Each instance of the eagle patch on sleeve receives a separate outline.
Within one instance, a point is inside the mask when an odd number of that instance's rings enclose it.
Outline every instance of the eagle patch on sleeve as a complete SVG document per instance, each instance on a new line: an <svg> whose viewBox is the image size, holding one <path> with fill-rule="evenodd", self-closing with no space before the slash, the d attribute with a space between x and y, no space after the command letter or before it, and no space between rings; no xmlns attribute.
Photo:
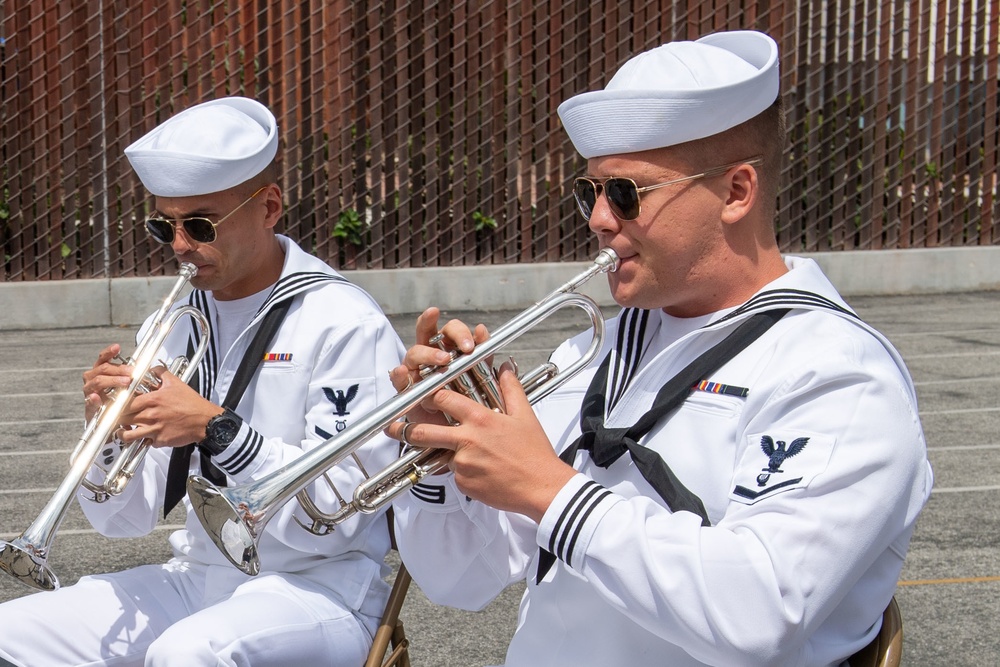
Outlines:
<svg viewBox="0 0 1000 667"><path fill-rule="evenodd" d="M748 435L746 445L736 469L730 499L745 504L753 504L763 499L788 490L806 487L815 476L825 470L830 460L835 439L831 436L799 431L773 431Z"/></svg>

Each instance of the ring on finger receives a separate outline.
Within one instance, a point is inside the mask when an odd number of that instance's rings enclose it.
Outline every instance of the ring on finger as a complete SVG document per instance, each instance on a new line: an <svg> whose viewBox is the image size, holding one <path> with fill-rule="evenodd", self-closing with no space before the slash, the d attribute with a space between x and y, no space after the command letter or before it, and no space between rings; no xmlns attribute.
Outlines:
<svg viewBox="0 0 1000 667"><path fill-rule="evenodd" d="M415 424L411 423L413 422L406 421L403 426L401 431L400 438L400 442L405 445L412 446L408 439L407 429Z"/></svg>

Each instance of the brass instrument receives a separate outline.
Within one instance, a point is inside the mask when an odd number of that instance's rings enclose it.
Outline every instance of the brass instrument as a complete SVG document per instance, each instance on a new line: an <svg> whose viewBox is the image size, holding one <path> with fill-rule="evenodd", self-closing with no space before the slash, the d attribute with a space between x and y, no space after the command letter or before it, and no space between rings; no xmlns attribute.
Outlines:
<svg viewBox="0 0 1000 667"><path fill-rule="evenodd" d="M55 534L79 489L84 488L92 494L90 499L100 503L121 493L136 472L148 449L143 439L125 446L106 473L103 484L85 479L101 452L121 428L120 420L134 396L154 390L160 385L160 379L153 369L161 363L155 359L164 341L181 317L190 316L197 325L201 334L198 346L190 360L180 356L171 363L169 370L185 382L189 380L207 350L209 339L209 323L204 314L192 306L183 306L168 312L186 285L198 273L194 264L182 263L177 280L154 317L148 330L128 361L118 357L117 361L134 366L129 387L109 391L97 414L89 421L71 457L70 470L39 515L19 537L10 542L0 541L0 569L26 584L42 590L59 589L59 580L47 563Z"/></svg>
<svg viewBox="0 0 1000 667"><path fill-rule="evenodd" d="M595 301L574 291L593 276L618 269L618 258L612 249L603 249L591 267L503 325L469 355L452 352L453 361L446 367L423 369L421 381L384 403L362 419L290 463L259 480L236 487L219 488L201 476L191 476L188 481L188 494L196 514L210 536L225 556L238 568L250 575L259 573L260 563L257 545L266 523L281 506L297 495L303 508L313 520L313 526L303 526L317 534L324 534L356 513L374 513L425 477L445 467L449 451L436 449L410 448L396 461L358 486L350 503L342 500L340 509L333 514L322 514L304 491L308 485L324 476L325 472L355 453L363 444L402 417L425 398L446 386L461 391L494 409L503 410L495 374L485 361L558 309L570 305L579 307L590 315L594 332L591 344L582 357L562 371L547 363L521 379L530 402L535 403L587 366L599 353L604 337L604 317Z"/></svg>

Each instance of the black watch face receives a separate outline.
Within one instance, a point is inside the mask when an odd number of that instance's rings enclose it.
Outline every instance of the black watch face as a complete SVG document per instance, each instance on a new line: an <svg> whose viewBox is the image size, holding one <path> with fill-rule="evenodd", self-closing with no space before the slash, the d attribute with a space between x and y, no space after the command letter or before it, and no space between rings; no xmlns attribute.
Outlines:
<svg viewBox="0 0 1000 667"><path fill-rule="evenodd" d="M239 430L239 423L231 417L227 415L222 415L213 425L211 438L215 443L227 445L234 440Z"/></svg>

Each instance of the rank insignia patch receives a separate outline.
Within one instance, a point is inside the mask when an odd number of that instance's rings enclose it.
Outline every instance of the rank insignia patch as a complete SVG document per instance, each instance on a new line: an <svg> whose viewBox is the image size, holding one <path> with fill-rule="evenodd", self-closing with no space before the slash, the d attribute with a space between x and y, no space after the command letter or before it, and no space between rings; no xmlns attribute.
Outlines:
<svg viewBox="0 0 1000 667"><path fill-rule="evenodd" d="M354 384L349 387L346 392L339 389L335 390L327 387L322 388L323 392L327 399L333 403L335 407L335 415L343 417L350 414L347 410L347 406L357 395L359 388L359 384Z"/></svg>
<svg viewBox="0 0 1000 667"><path fill-rule="evenodd" d="M768 434L761 437L760 446L765 455L769 457L767 467L762 469L763 473L757 476L757 486L764 487L772 474L785 472L779 468L785 460L799 453L809 441L808 437L796 438L786 449L786 443L782 440L774 441Z"/></svg>
<svg viewBox="0 0 1000 667"><path fill-rule="evenodd" d="M322 391L327 400L333 404L334 408L332 414L339 419L335 419L335 429L337 433L344 431L348 425L348 421L347 416L351 414L347 406L356 398L359 392L360 384L352 384L345 390L326 387L322 387ZM327 439L333 436L329 432L317 426L315 430L318 436Z"/></svg>
<svg viewBox="0 0 1000 667"><path fill-rule="evenodd" d="M783 491L807 486L812 479L826 468L832 453L834 439L828 436L814 434L773 432L749 435L736 471L730 498L741 503L753 504L762 499Z"/></svg>

